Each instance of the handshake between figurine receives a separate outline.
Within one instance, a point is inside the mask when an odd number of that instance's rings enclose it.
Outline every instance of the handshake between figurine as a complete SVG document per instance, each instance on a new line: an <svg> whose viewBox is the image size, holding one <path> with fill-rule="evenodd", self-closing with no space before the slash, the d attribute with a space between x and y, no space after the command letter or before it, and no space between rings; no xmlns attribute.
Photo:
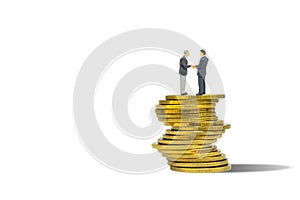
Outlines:
<svg viewBox="0 0 300 200"><path fill-rule="evenodd" d="M184 51L184 55L180 60L179 75L180 73L180 89L181 95L186 95L188 94L185 90L186 81L187 69L191 67L194 69L197 68L198 84L199 90L197 94L195 95L202 95L206 93L205 90L205 82L206 70L209 59L206 56L206 52L203 48L201 51L200 49L200 57L201 57L198 65L188 65L187 57L190 55L189 51L187 50Z"/></svg>

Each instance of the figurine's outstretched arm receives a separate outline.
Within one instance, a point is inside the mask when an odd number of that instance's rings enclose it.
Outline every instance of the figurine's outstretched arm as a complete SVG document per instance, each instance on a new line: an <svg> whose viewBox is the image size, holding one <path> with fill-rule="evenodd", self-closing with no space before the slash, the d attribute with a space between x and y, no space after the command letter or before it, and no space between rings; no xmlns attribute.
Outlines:
<svg viewBox="0 0 300 200"><path fill-rule="evenodd" d="M205 68L207 64L208 60L206 59L201 58L198 65L196 65L196 68L200 70Z"/></svg>

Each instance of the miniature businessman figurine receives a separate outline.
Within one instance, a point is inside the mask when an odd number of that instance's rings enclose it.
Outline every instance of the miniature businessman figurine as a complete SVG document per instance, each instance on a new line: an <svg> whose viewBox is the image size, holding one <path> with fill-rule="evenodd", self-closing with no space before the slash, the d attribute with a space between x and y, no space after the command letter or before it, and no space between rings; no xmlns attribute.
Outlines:
<svg viewBox="0 0 300 200"><path fill-rule="evenodd" d="M191 65L188 65L187 57L190 55L188 50L186 50L184 51L184 55L180 60L180 66L179 70L180 78L180 89L181 95L186 95L189 94L185 91L186 79L187 72L187 68L191 67Z"/></svg>
<svg viewBox="0 0 300 200"><path fill-rule="evenodd" d="M202 95L206 93L205 90L205 83L206 69L209 59L204 55L206 55L206 51L203 49L201 50L200 51L200 56L201 58L198 65L194 66L191 67L195 68L196 66L197 70L198 82L199 92L195 95Z"/></svg>

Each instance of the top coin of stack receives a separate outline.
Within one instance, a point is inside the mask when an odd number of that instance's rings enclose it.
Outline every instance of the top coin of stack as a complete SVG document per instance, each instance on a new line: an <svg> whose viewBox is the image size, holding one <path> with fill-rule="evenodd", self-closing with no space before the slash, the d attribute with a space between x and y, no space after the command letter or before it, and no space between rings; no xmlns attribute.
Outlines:
<svg viewBox="0 0 300 200"><path fill-rule="evenodd" d="M215 107L221 98L225 98L225 95L221 94L216 94L212 95L204 95L200 96L188 95L184 96L168 95L165 100L160 100L155 111L159 121L161 121L167 126L171 126L171 129L167 129L165 134L155 143L152 146L162 153L168 160L172 170L184 172L217 172L230 170L230 165L227 161L226 156L220 152L214 144L230 126L229 124L224 124L223 120L219 120L216 114Z"/></svg>

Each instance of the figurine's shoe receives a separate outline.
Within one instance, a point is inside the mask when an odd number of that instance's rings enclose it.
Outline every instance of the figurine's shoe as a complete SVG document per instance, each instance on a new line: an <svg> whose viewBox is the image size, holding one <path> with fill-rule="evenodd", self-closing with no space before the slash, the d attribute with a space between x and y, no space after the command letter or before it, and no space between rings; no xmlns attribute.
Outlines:
<svg viewBox="0 0 300 200"><path fill-rule="evenodd" d="M202 94L198 93L195 95L199 96L200 95L204 95Z"/></svg>
<svg viewBox="0 0 300 200"><path fill-rule="evenodd" d="M182 95L187 95L189 93L185 92L183 93L180 94Z"/></svg>

